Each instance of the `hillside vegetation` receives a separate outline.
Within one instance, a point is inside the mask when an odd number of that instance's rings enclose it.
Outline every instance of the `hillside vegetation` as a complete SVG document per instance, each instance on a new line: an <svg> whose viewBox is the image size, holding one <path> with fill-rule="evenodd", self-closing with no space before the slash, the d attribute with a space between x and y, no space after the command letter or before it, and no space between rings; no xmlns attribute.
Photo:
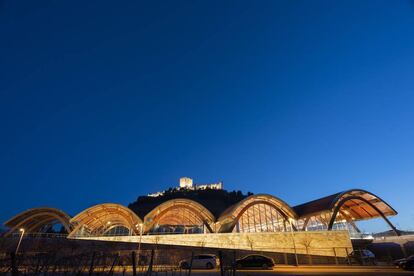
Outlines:
<svg viewBox="0 0 414 276"><path fill-rule="evenodd" d="M136 201L129 204L128 207L134 211L141 219L154 208L165 201L178 198L184 198L193 200L203 205L217 218L218 218L223 211L232 205L242 200L248 196L252 195L252 193L243 194L241 191L231 191L211 189L200 190L180 189L169 189L161 196L156 197L144 196L139 196Z"/></svg>

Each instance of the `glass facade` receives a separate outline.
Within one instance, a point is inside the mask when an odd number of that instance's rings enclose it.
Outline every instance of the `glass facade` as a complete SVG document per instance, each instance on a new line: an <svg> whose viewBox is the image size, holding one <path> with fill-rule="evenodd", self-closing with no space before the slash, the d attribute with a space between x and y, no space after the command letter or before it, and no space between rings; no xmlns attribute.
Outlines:
<svg viewBox="0 0 414 276"><path fill-rule="evenodd" d="M175 208L171 208L156 218L156 223L150 231L152 233L173 233L180 234L185 233L189 234L200 233L205 233L207 230L202 219L193 211L187 208L179 207Z"/></svg>
<svg viewBox="0 0 414 276"><path fill-rule="evenodd" d="M246 209L239 218L232 232L248 233L255 232L279 232L290 231L291 227L289 222L285 218L278 209L268 204L259 203L251 206Z"/></svg>
<svg viewBox="0 0 414 276"><path fill-rule="evenodd" d="M124 226L113 226L115 227L111 227L104 232L103 235L104 236L127 236L131 234L131 230Z"/></svg>

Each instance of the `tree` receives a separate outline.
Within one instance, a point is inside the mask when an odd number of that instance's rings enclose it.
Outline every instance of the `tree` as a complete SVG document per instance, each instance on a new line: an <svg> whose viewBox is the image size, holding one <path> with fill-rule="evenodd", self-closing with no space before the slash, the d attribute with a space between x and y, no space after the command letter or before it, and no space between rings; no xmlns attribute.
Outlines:
<svg viewBox="0 0 414 276"><path fill-rule="evenodd" d="M247 242L251 250L252 252L254 247L254 242L252 238L248 233L246 236L246 238Z"/></svg>
<svg viewBox="0 0 414 276"><path fill-rule="evenodd" d="M305 247L306 253L308 257L309 264L312 264L312 259L310 253L309 255L309 250L311 247L311 243L312 245L313 240L310 236L306 235L302 240L301 238L300 244L304 246Z"/></svg>

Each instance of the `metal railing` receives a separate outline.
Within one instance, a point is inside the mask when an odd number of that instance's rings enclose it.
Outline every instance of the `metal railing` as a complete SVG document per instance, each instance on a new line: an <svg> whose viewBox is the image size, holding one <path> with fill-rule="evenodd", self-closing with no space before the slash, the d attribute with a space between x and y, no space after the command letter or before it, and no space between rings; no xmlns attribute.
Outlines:
<svg viewBox="0 0 414 276"><path fill-rule="evenodd" d="M236 265L236 260L253 252L242 252L233 250L225 250L201 249L188 251L188 249L164 249L141 250L139 256L135 250L124 250L104 252L98 251L71 252L71 253L58 251L40 252L28 252L17 254L11 253L0 255L0 272L6 273L10 273L14 276L23 275L37 275L50 276L59 274L79 276L88 274L88 276L97 275L129 274L133 276L144 275L148 276L161 274L166 276L191 275L191 271L200 267L193 266L193 260L197 255L204 254L215 254L220 261L214 265L212 271L223 275L236 275L237 271ZM347 264L346 258L326 258L315 256L302 254L297 257L298 263L296 263L295 258L292 254L254 252L265 255L273 259L276 264L297 265L308 265L327 264L336 265ZM184 269L180 264L182 260L186 260L190 266ZM326 250L335 251L334 247Z"/></svg>
<svg viewBox="0 0 414 276"><path fill-rule="evenodd" d="M68 234L56 233L44 233L41 232L37 233L24 233L24 238L65 238L69 235ZM19 237L23 234L19 233L12 233L10 236L13 238L21 238Z"/></svg>

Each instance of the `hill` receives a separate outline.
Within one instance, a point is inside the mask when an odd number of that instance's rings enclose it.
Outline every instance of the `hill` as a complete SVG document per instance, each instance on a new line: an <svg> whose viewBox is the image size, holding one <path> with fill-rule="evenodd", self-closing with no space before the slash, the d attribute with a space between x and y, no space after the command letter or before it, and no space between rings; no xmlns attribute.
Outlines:
<svg viewBox="0 0 414 276"><path fill-rule="evenodd" d="M129 204L128 207L134 211L141 219L154 208L165 201L178 198L184 198L193 200L203 205L217 218L218 218L223 211L232 205L253 194L251 193L244 194L240 191L231 191L212 189L197 190L185 189L168 189L163 195L155 197L145 196L139 196L136 201Z"/></svg>

